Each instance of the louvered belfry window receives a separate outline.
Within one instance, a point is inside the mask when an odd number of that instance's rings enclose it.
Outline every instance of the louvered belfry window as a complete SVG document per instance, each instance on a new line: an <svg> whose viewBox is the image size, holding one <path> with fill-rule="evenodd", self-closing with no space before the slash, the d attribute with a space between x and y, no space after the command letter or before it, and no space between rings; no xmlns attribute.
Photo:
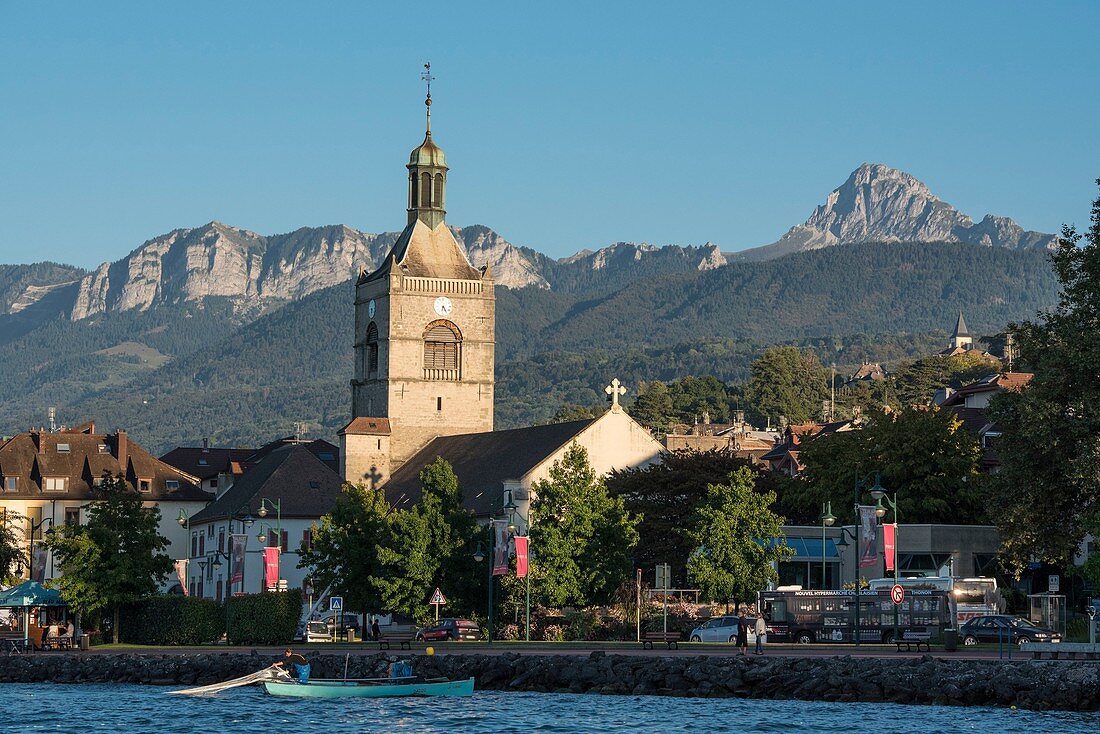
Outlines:
<svg viewBox="0 0 1100 734"><path fill-rule="evenodd" d="M378 331L376 324L372 321L368 327L366 339L367 355L367 371L368 375L372 375L377 374L378 370L379 356Z"/></svg>
<svg viewBox="0 0 1100 734"><path fill-rule="evenodd" d="M461 334L454 325L446 321L436 321L429 325L424 334L424 374L426 379L437 380L460 380L460 362Z"/></svg>

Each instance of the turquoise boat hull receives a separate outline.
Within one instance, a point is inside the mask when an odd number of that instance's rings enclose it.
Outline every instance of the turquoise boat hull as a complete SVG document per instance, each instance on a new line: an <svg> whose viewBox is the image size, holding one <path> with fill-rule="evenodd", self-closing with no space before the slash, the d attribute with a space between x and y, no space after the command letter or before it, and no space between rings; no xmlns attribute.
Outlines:
<svg viewBox="0 0 1100 734"><path fill-rule="evenodd" d="M385 697L434 696L471 696L474 689L474 677L465 680L449 681L430 681L410 683L395 683L367 681L313 680L305 684L294 682L264 681L263 685L267 693L271 695L306 698Z"/></svg>

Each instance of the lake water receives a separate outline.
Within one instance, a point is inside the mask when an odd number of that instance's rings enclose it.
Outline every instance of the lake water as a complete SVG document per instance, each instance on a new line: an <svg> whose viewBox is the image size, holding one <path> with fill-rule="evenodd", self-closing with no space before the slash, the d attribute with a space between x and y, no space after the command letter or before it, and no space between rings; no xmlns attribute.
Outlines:
<svg viewBox="0 0 1100 734"><path fill-rule="evenodd" d="M784 732L827 732L891 734L966 732L1023 734L1095 731L1100 722L1100 713L1030 712L1004 709L776 701L697 699L555 694L480 692L467 699L381 699L303 700L269 697L257 688L234 689L206 698L167 695L169 688L121 685L0 684L0 730L6 734L29 732L247 732L393 733L408 732L472 732L501 733L596 732L614 734L646 730L658 732Z"/></svg>

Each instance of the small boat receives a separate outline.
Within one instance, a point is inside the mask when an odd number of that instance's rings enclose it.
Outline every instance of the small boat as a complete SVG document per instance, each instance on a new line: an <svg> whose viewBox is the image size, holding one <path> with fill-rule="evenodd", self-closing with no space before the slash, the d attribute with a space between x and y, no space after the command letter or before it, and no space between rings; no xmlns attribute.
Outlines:
<svg viewBox="0 0 1100 734"><path fill-rule="evenodd" d="M472 696L474 688L474 677L463 680L431 679L362 679L358 680L312 679L305 683L267 680L263 682L264 689L269 695L311 698L376 697Z"/></svg>

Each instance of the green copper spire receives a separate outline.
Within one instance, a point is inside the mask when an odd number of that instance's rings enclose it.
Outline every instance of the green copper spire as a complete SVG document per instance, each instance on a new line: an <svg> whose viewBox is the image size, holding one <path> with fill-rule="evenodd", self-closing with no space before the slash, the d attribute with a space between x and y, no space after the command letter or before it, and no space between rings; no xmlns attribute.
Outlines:
<svg viewBox="0 0 1100 734"><path fill-rule="evenodd" d="M426 131L424 141L410 153L410 161L407 167L409 171L409 193L408 220L410 224L419 219L433 229L445 220L445 194L446 178L448 169L444 153L432 140L431 123L430 115L432 102L430 88L433 78L430 73L430 63L426 63L421 77L427 84L426 109Z"/></svg>

